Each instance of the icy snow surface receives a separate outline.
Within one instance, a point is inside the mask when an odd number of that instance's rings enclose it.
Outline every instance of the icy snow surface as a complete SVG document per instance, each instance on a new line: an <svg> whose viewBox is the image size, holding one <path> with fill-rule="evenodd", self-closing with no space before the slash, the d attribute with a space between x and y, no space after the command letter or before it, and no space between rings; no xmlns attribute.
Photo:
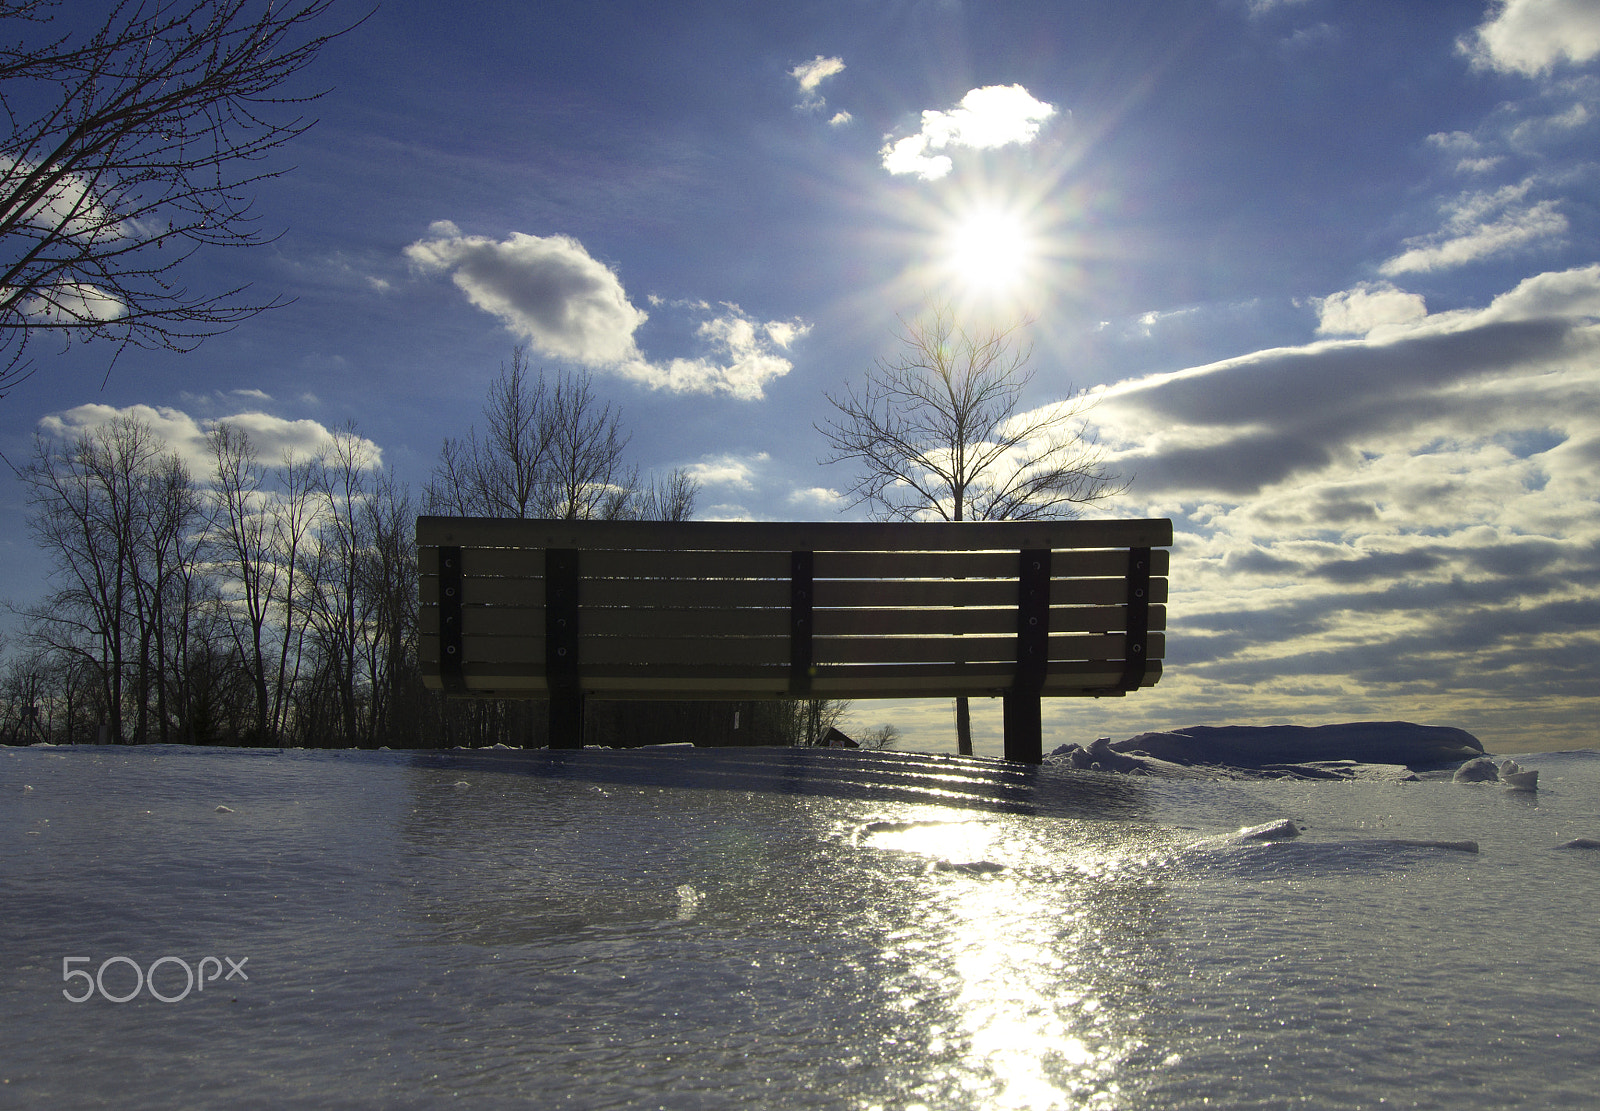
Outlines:
<svg viewBox="0 0 1600 1111"><path fill-rule="evenodd" d="M1591 1107L1600 1083L1600 852L1556 851L1600 838L1600 754L1523 757L1541 773L1537 793L1451 783L1447 771L1414 782L1161 780L945 757L800 750L693 750L437 753L44 747L0 750L0 1107L434 1107L455 1096L483 1106L728 1108L1373 1107Z"/></svg>

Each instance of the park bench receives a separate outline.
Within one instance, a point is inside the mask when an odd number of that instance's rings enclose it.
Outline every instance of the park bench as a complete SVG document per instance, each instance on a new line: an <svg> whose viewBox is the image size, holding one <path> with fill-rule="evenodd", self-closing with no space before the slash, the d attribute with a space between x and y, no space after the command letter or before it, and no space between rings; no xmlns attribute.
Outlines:
<svg viewBox="0 0 1600 1111"><path fill-rule="evenodd" d="M1041 757L1040 696L1117 696L1159 680L1172 523L1167 520L910 523L636 522L522 520L423 516L417 522L420 575L420 659L425 685L457 697L548 699L551 747L581 747L584 699L684 699L1002 697L1006 759L1037 763Z"/></svg>

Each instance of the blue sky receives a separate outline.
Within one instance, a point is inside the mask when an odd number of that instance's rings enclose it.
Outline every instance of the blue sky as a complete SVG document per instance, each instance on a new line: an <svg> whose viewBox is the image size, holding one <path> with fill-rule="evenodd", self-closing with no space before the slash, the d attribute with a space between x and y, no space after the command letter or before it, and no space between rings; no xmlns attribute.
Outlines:
<svg viewBox="0 0 1600 1111"><path fill-rule="evenodd" d="M318 58L305 87L327 86L316 127L284 152L294 169L257 195L271 246L194 258L190 280L296 299L185 355L128 351L109 375L98 345L36 349L38 373L0 402L0 451L26 460L35 431L54 436L135 406L188 451L209 420L239 418L268 446L307 445L351 420L403 479L422 485L445 437L465 434L516 343L540 366L586 369L632 433L629 458L646 471L685 467L701 479L700 516L781 519L860 517L837 499L849 473L820 465L825 397L894 351L896 317L945 298L976 312L1033 316L1031 407L1093 389L1097 431L1131 486L1104 514L1176 518L1168 672L1159 687L1125 700L1049 702L1045 722L1063 742L1190 724L1402 719L1467 727L1493 747L1593 745L1600 647L1600 7L1589 0L1401 4L1334 0L991 3L461 3L388 2ZM0 485L0 575L12 600L34 601L47 570L26 536L20 483ZM918 748L954 747L945 704L856 704L858 725L894 721ZM974 707L979 751L998 751L998 705Z"/></svg>

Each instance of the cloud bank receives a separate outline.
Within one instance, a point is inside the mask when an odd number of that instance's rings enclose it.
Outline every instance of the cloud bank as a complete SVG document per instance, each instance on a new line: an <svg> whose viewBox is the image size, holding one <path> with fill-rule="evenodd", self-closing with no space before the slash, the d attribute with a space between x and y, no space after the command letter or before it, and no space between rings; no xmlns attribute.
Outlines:
<svg viewBox="0 0 1600 1111"><path fill-rule="evenodd" d="M1481 308L1431 314L1401 289L1370 285L1321 299L1324 331L1365 335L1273 350L1110 386L1092 415L1115 468L1134 481L1116 513L1176 517L1169 670L1159 696L1186 723L1250 706L1264 720L1298 720L1330 713L1460 722L1495 746L1506 740L1591 742L1574 711L1600 693L1600 437L1600 265L1531 276Z"/></svg>
<svg viewBox="0 0 1600 1111"><path fill-rule="evenodd" d="M197 481L204 482L214 463L207 436L218 424L227 423L247 433L263 465L274 466L287 454L302 459L313 458L334 446L333 432L321 423L310 419L290 420L253 409L203 421L177 408L139 404L119 408L93 402L44 417L39 423L40 434L67 442L121 418L131 418L146 425L167 444L166 450L177 455ZM382 451L374 441L359 437L360 456L371 470L382 467ZM241 394L260 394L260 390L232 391Z"/></svg>
<svg viewBox="0 0 1600 1111"><path fill-rule="evenodd" d="M1120 445L1123 467L1139 474L1139 488L1152 494L1192 498L1257 495L1276 483L1358 461L1363 451L1403 449L1421 429L1429 441L1455 436L1469 439L1493 432L1565 428L1567 437L1599 437L1600 389L1600 265L1528 278L1483 309L1424 315L1420 299L1388 286L1358 288L1322 300L1323 331L1372 332L1370 337L1267 350L1209 365L1122 383L1108 389L1095 416L1104 433Z"/></svg>
<svg viewBox="0 0 1600 1111"><path fill-rule="evenodd" d="M882 164L892 175L914 174L924 180L936 180L949 174L954 167L950 155L935 152L960 149L982 150L1032 142L1046 121L1057 113L1053 105L1036 100L1022 85L984 87L969 91L955 108L948 110L926 110L921 113L922 126L918 133L885 144L880 151Z"/></svg>
<svg viewBox="0 0 1600 1111"><path fill-rule="evenodd" d="M744 400L761 399L767 384L792 370L792 363L781 354L810 327L799 320L757 322L732 303L723 303L721 314L699 324L696 332L710 351L705 356L659 362L649 359L639 348L634 334L649 316L632 304L616 272L592 257L578 240L562 235L543 237L514 232L504 240L465 235L448 220L430 226L430 236L405 247L406 258L422 273L446 273L474 306L497 317L513 333L541 355L616 374L655 389L692 393L725 393Z"/></svg>

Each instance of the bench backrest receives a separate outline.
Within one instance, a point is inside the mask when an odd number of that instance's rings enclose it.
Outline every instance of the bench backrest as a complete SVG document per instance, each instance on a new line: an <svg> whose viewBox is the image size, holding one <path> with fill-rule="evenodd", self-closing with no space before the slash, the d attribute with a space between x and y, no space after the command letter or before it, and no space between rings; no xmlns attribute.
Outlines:
<svg viewBox="0 0 1600 1111"><path fill-rule="evenodd" d="M1170 520L931 523L566 522L419 517L421 664L426 685L458 696L545 697L555 688L602 698L906 697L997 694L1018 691L1048 695L1115 694L1155 683L1161 674Z"/></svg>

